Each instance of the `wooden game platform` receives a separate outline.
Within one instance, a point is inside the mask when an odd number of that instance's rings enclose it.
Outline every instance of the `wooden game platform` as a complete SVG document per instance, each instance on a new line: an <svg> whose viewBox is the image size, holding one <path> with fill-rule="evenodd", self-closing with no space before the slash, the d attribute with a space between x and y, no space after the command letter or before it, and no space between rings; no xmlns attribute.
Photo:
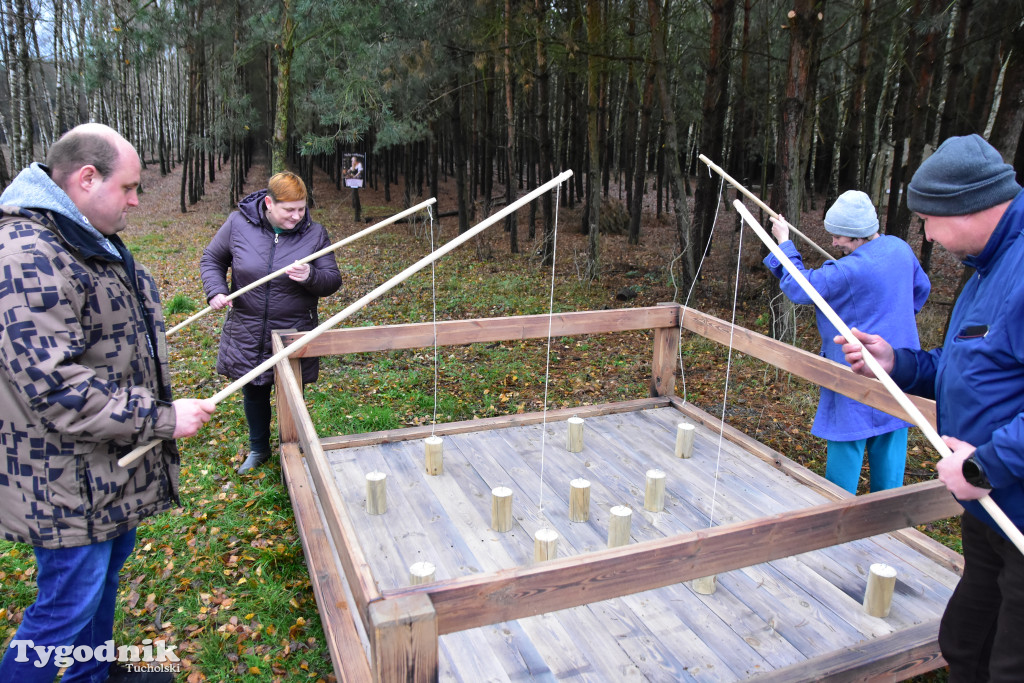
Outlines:
<svg viewBox="0 0 1024 683"><path fill-rule="evenodd" d="M673 387L679 326L713 339L731 331L727 323L676 305L556 316L554 335L654 329L651 399L439 425L434 432L443 437L444 471L432 477L424 469L424 427L321 439L309 420L291 362L278 367L278 392L283 471L290 493L338 680L490 680L705 681L900 680L943 665L935 642L939 617L958 578L961 557L908 527L957 514L960 508L937 481L856 498L672 394L659 395L662 387ZM732 331L733 346L827 386L841 385L860 399L889 406L875 384L823 359L738 328ZM307 355L412 347L433 344L433 324L340 330L302 350ZM548 316L439 323L439 344L546 337ZM885 562L899 571L892 607L886 618L867 616L862 607L869 565ZM513 489L513 528L506 533L491 530L491 490L498 485ZM607 548L609 509L618 504L632 508L631 541L625 547ZM590 516L587 522L569 522L569 482L577 477L590 481ZM387 510L378 516L366 513L366 473L387 473ZM665 510L644 510L645 472L653 467L666 472ZM535 563L533 534L544 526L558 532L558 559ZM676 426L681 420L698 425L692 459L674 457ZM577 454L566 450L566 419L574 414L584 418L584 448ZM437 567L434 582L411 586L409 567L422 560ZM692 580L713 575L718 579L714 594L693 591Z"/></svg>

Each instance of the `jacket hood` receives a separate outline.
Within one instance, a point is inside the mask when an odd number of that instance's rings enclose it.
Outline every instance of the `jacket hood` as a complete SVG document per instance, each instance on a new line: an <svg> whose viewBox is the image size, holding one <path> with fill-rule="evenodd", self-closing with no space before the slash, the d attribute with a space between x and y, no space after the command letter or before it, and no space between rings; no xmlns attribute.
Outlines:
<svg viewBox="0 0 1024 683"><path fill-rule="evenodd" d="M21 171L0 196L0 204L52 212L58 225L67 240L90 255L96 250L89 247L95 245L101 247L108 255L120 259L118 251L106 236L95 229L63 190L53 182L46 167L34 161L30 166Z"/></svg>
<svg viewBox="0 0 1024 683"><path fill-rule="evenodd" d="M1008 251L1021 232L1021 217L1024 212L1024 190L1016 195L1016 197L1004 213L981 253L975 256L968 256L962 261L965 265L975 268L982 277L986 276L994 267L999 258Z"/></svg>
<svg viewBox="0 0 1024 683"><path fill-rule="evenodd" d="M238 210L249 223L258 226L263 226L269 229L272 229L265 218L264 199L267 195L267 189L262 189L248 195L238 203ZM311 222L308 206L302 219L293 230L293 232L301 232L308 228Z"/></svg>

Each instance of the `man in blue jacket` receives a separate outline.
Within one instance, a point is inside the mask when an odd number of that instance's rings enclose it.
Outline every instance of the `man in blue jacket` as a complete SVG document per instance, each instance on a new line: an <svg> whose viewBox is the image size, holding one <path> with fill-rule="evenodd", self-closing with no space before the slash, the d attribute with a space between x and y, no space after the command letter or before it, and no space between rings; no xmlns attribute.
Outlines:
<svg viewBox="0 0 1024 683"><path fill-rule="evenodd" d="M1024 528L1024 278L1021 271L1024 266L1024 200L1013 168L979 135L948 138L916 171L908 188L908 205L924 222L926 238L938 242L976 271L958 297L943 346L928 352L891 346L882 335L854 332L898 385L910 393L936 399L938 431L953 453L938 463L939 478L966 508L961 520L964 573L943 615L939 636L941 652L950 666L950 681L1020 681L1024 671L1024 557L999 529L977 500L988 493L1018 528ZM846 344L842 348L854 371L870 376L859 345Z"/></svg>
<svg viewBox="0 0 1024 683"><path fill-rule="evenodd" d="M864 192L847 190L826 213L823 226L833 235L832 245L844 255L839 260L828 260L819 269L807 269L789 236L787 223L772 218L773 232L780 247L825 300L848 325L876 331L900 346L920 348L915 315L923 306L930 292L930 282L908 244L897 237L879 234L879 223L874 205ZM866 449L870 468L870 491L876 491L899 487L903 482L906 457L908 423L823 387L811 433L827 441L826 478L850 492L856 494ZM780 288L794 304L814 303L775 256L770 254L763 262L780 281ZM836 362L843 362L843 352L833 340L838 331L823 313L816 309L817 327L822 340L821 355Z"/></svg>

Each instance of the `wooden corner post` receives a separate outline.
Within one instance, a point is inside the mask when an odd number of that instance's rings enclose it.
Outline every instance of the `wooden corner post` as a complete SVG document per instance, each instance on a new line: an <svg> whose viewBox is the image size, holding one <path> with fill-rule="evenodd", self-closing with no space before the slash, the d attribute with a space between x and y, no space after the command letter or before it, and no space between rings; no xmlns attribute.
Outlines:
<svg viewBox="0 0 1024 683"><path fill-rule="evenodd" d="M672 302L657 304L661 306L671 306L676 308L673 326L655 328L654 333L652 371L649 396L657 397L675 394L675 372L678 362L679 340L679 304Z"/></svg>
<svg viewBox="0 0 1024 683"><path fill-rule="evenodd" d="M278 420L280 443L297 443L299 439L298 429L294 420L294 412L289 406L291 400L279 376L279 369L275 373L275 380L276 411ZM298 386L303 387L301 367L301 360L297 358L289 358L284 361L288 363L297 380ZM283 349L284 345L280 335L293 333L297 330L291 329L289 330L275 330L272 335L273 343L273 349L275 353Z"/></svg>
<svg viewBox="0 0 1024 683"><path fill-rule="evenodd" d="M437 681L439 676L438 661L439 640L437 616L429 595L420 593L377 601L369 605L370 629L374 681L381 683L393 681L421 682L425 683Z"/></svg>

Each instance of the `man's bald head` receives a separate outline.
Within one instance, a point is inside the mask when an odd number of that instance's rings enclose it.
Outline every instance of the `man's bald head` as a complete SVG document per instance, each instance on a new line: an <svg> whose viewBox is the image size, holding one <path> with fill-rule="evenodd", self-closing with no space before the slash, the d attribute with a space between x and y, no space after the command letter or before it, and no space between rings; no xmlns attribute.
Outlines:
<svg viewBox="0 0 1024 683"><path fill-rule="evenodd" d="M90 165L94 167L101 177L106 178L117 169L121 154L137 155L132 145L113 129L103 124L95 123L86 123L75 127L63 135L57 142L52 145L46 158L46 165L50 170L52 179L60 187L66 190L67 180L71 174L84 166Z"/></svg>

